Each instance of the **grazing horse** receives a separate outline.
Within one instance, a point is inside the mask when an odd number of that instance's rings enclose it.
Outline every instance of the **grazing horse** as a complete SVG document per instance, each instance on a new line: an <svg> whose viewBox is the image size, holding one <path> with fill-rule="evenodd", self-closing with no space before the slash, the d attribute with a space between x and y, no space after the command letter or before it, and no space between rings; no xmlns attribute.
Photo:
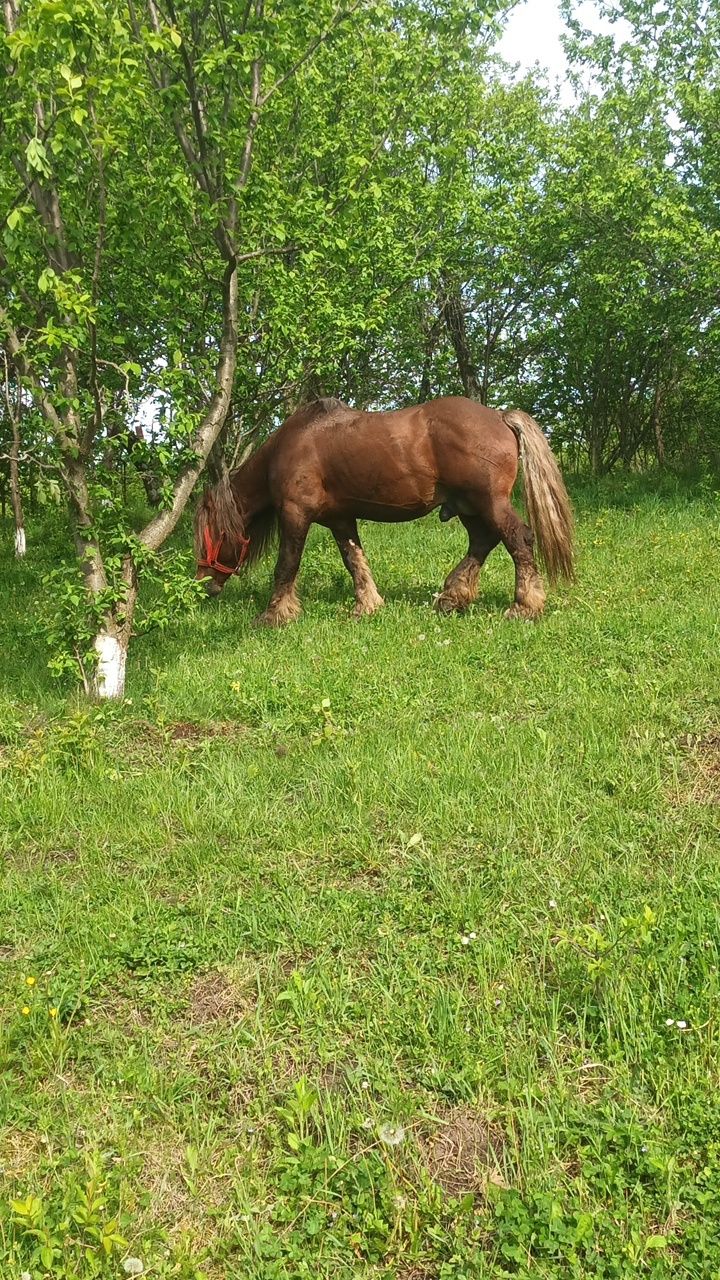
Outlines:
<svg viewBox="0 0 720 1280"><path fill-rule="evenodd" d="M468 552L446 579L436 607L446 613L466 608L476 596L481 565L495 546L502 541L515 563L515 600L505 617L533 620L542 614L546 595L532 551L535 540L551 582L573 576L573 522L570 502L557 464L540 426L524 411L499 412L462 397L443 397L422 405L389 412L362 412L333 399L322 399L300 408L241 466L204 494L197 511L195 526L197 577L205 580L209 594L218 595L229 577L264 554L279 529L280 542L272 597L257 622L279 626L298 617L301 607L295 584L309 528L314 522L330 529L355 588L355 617L373 613L383 604L360 541L357 519L391 522L418 519L440 506L443 520L457 516L468 531ZM510 501L520 459L523 463L525 498L531 528L518 516Z"/></svg>

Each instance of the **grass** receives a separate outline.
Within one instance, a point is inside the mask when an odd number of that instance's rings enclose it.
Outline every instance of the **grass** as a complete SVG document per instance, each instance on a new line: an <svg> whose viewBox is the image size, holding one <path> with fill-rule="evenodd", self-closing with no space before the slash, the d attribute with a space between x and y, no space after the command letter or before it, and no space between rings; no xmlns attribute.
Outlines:
<svg viewBox="0 0 720 1280"><path fill-rule="evenodd" d="M277 634L250 629L267 590L267 565L168 635L137 640L131 659L128 702L119 708L88 708L51 682L32 620L40 606L38 573L55 555L54 531L22 568L3 558L0 784L0 1012L0 1251L2 1276L119 1277L128 1258L140 1258L151 1276L278 1278L691 1277L720 1276L720 1112L718 1036L720 721L720 532L711 499L631 481L577 492L580 558L578 585L552 594L546 620L534 627L503 622L513 568L501 551L488 561L479 602L465 618L436 619L429 601L463 542L457 523L365 528L366 547L387 608L359 625L349 621L350 587L329 536L315 535L302 568L303 620Z"/></svg>

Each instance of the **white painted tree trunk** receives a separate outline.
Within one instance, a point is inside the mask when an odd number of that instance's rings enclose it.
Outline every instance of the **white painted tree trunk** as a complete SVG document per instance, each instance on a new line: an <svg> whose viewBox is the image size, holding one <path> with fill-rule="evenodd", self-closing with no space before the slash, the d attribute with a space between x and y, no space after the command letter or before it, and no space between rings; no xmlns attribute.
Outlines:
<svg viewBox="0 0 720 1280"><path fill-rule="evenodd" d="M26 552L26 537L24 527L17 527L15 534L15 553L16 557L21 558L25 556Z"/></svg>
<svg viewBox="0 0 720 1280"><path fill-rule="evenodd" d="M95 674L95 691L100 699L118 699L124 697L127 649L117 637L106 632L100 632L93 643L99 658Z"/></svg>

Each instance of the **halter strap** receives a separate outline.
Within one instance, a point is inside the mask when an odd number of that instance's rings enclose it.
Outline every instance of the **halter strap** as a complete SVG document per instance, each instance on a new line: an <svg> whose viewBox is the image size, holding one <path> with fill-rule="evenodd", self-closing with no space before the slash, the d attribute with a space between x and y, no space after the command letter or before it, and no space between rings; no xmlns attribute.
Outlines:
<svg viewBox="0 0 720 1280"><path fill-rule="evenodd" d="M248 556L250 543L250 539L240 535L238 540L241 545L240 556L237 565L232 569L219 562L218 557L226 533L222 530L214 543L207 526L204 531L204 539L206 556L198 561L198 567L207 568L219 573L231 576L239 571Z"/></svg>

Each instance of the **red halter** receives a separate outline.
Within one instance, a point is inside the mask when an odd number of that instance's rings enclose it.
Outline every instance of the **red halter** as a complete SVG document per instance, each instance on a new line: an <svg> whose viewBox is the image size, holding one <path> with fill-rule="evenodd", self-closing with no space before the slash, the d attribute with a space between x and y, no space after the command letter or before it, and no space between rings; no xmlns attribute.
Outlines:
<svg viewBox="0 0 720 1280"><path fill-rule="evenodd" d="M219 562L218 557L225 535L224 531L221 531L216 542L212 541L208 527L204 531L204 538L206 557L198 561L198 567L207 568L216 572L230 576L238 572L246 560L249 551L250 539L240 535L238 539L241 545L240 558L235 568L230 568Z"/></svg>

